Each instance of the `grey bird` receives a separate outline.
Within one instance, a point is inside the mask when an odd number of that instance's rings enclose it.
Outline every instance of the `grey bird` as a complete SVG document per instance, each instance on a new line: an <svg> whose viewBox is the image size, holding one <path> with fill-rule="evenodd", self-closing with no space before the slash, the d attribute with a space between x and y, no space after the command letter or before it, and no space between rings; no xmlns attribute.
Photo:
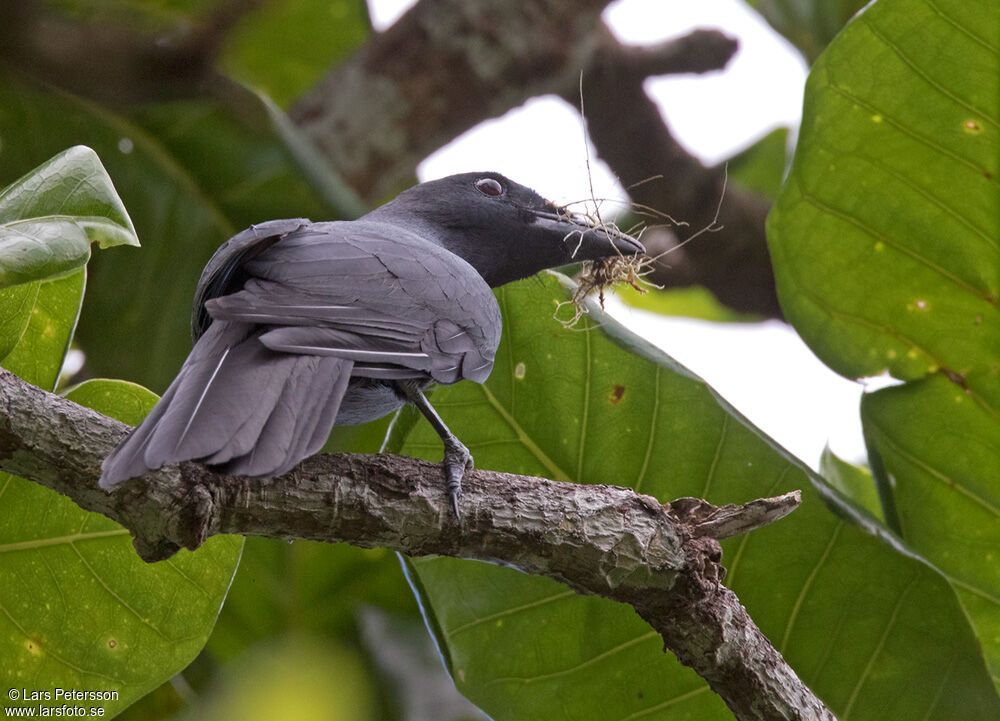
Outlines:
<svg viewBox="0 0 1000 721"><path fill-rule="evenodd" d="M443 422L423 394L430 383L451 384L466 379L482 383L489 377L501 335L501 314L491 288L572 262L645 252L636 240L581 219L496 172L459 174L414 186L356 221L311 222L304 219L273 220L249 227L222 245L204 269L196 293L192 318L193 350L151 414L104 460L100 485L104 490L166 464L195 459L232 475L280 476L323 447L334 425L354 425L380 418L410 401L421 411L443 440L445 486L457 515L462 476L472 465L472 455Z"/></svg>

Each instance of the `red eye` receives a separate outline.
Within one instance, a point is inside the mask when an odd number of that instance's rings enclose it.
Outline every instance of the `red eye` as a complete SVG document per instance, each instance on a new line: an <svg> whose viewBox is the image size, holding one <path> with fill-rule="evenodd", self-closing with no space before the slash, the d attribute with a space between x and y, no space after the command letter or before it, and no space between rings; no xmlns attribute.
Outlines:
<svg viewBox="0 0 1000 721"><path fill-rule="evenodd" d="M492 178L483 178L475 181L475 187L485 195L492 197L500 196L503 192L503 187L498 181Z"/></svg>

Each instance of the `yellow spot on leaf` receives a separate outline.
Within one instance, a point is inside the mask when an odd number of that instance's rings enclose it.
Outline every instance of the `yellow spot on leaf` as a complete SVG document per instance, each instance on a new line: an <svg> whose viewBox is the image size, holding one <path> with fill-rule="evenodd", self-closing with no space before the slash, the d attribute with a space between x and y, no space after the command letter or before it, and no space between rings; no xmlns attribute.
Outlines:
<svg viewBox="0 0 1000 721"><path fill-rule="evenodd" d="M515 378L520 379L524 379L526 372L526 365L522 362L518 362L515 367L514 374Z"/></svg>
<svg viewBox="0 0 1000 721"><path fill-rule="evenodd" d="M876 114L871 116L871 118L872 122L877 123L881 123L883 119L882 115Z"/></svg>
<svg viewBox="0 0 1000 721"><path fill-rule="evenodd" d="M978 134L982 129L981 125L977 121L973 119L968 119L963 124L963 130L967 133L974 134Z"/></svg>

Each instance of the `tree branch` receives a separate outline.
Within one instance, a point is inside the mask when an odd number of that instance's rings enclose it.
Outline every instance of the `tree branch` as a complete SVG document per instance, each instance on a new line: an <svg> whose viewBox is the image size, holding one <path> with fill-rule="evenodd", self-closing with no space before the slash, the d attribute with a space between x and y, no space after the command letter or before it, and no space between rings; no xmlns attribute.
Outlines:
<svg viewBox="0 0 1000 721"><path fill-rule="evenodd" d="M719 508L698 499L683 499L666 504L623 487L574 484L482 470L472 471L466 477L461 521L451 515L438 465L395 455L316 455L278 479L251 479L222 476L194 462L168 467L127 483L109 495L97 486L101 461L128 430L128 426L26 383L6 370L0 370L0 468L66 495L84 509L101 513L131 529L137 551L147 561L166 559L181 547L195 549L216 532L349 543L363 547L384 546L414 556L434 554L498 562L561 581L579 593L600 595L630 605L661 634L666 648L704 677L740 719L831 719L835 718L799 679L750 619L734 593L722 586L718 539L769 523L791 512L801 502L798 490L778 498Z"/></svg>

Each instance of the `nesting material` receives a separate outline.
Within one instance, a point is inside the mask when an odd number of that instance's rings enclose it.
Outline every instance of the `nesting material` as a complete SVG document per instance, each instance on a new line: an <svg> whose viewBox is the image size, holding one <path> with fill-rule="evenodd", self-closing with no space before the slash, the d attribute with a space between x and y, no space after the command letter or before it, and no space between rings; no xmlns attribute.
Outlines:
<svg viewBox="0 0 1000 721"><path fill-rule="evenodd" d="M570 300L557 304L555 318L567 329L575 327L583 316L588 312L585 304L586 298L597 292L602 310L604 307L604 294L605 290L618 284L627 284L642 294L648 291L642 286L643 276L649 273L652 259L645 255L635 256L620 254L618 256L583 262L580 271L576 276L577 288ZM574 213L574 220L586 228L599 228L612 237L628 237L612 222L603 221L599 216L580 216ZM567 304L573 308L573 315L569 319L560 317L562 310Z"/></svg>

